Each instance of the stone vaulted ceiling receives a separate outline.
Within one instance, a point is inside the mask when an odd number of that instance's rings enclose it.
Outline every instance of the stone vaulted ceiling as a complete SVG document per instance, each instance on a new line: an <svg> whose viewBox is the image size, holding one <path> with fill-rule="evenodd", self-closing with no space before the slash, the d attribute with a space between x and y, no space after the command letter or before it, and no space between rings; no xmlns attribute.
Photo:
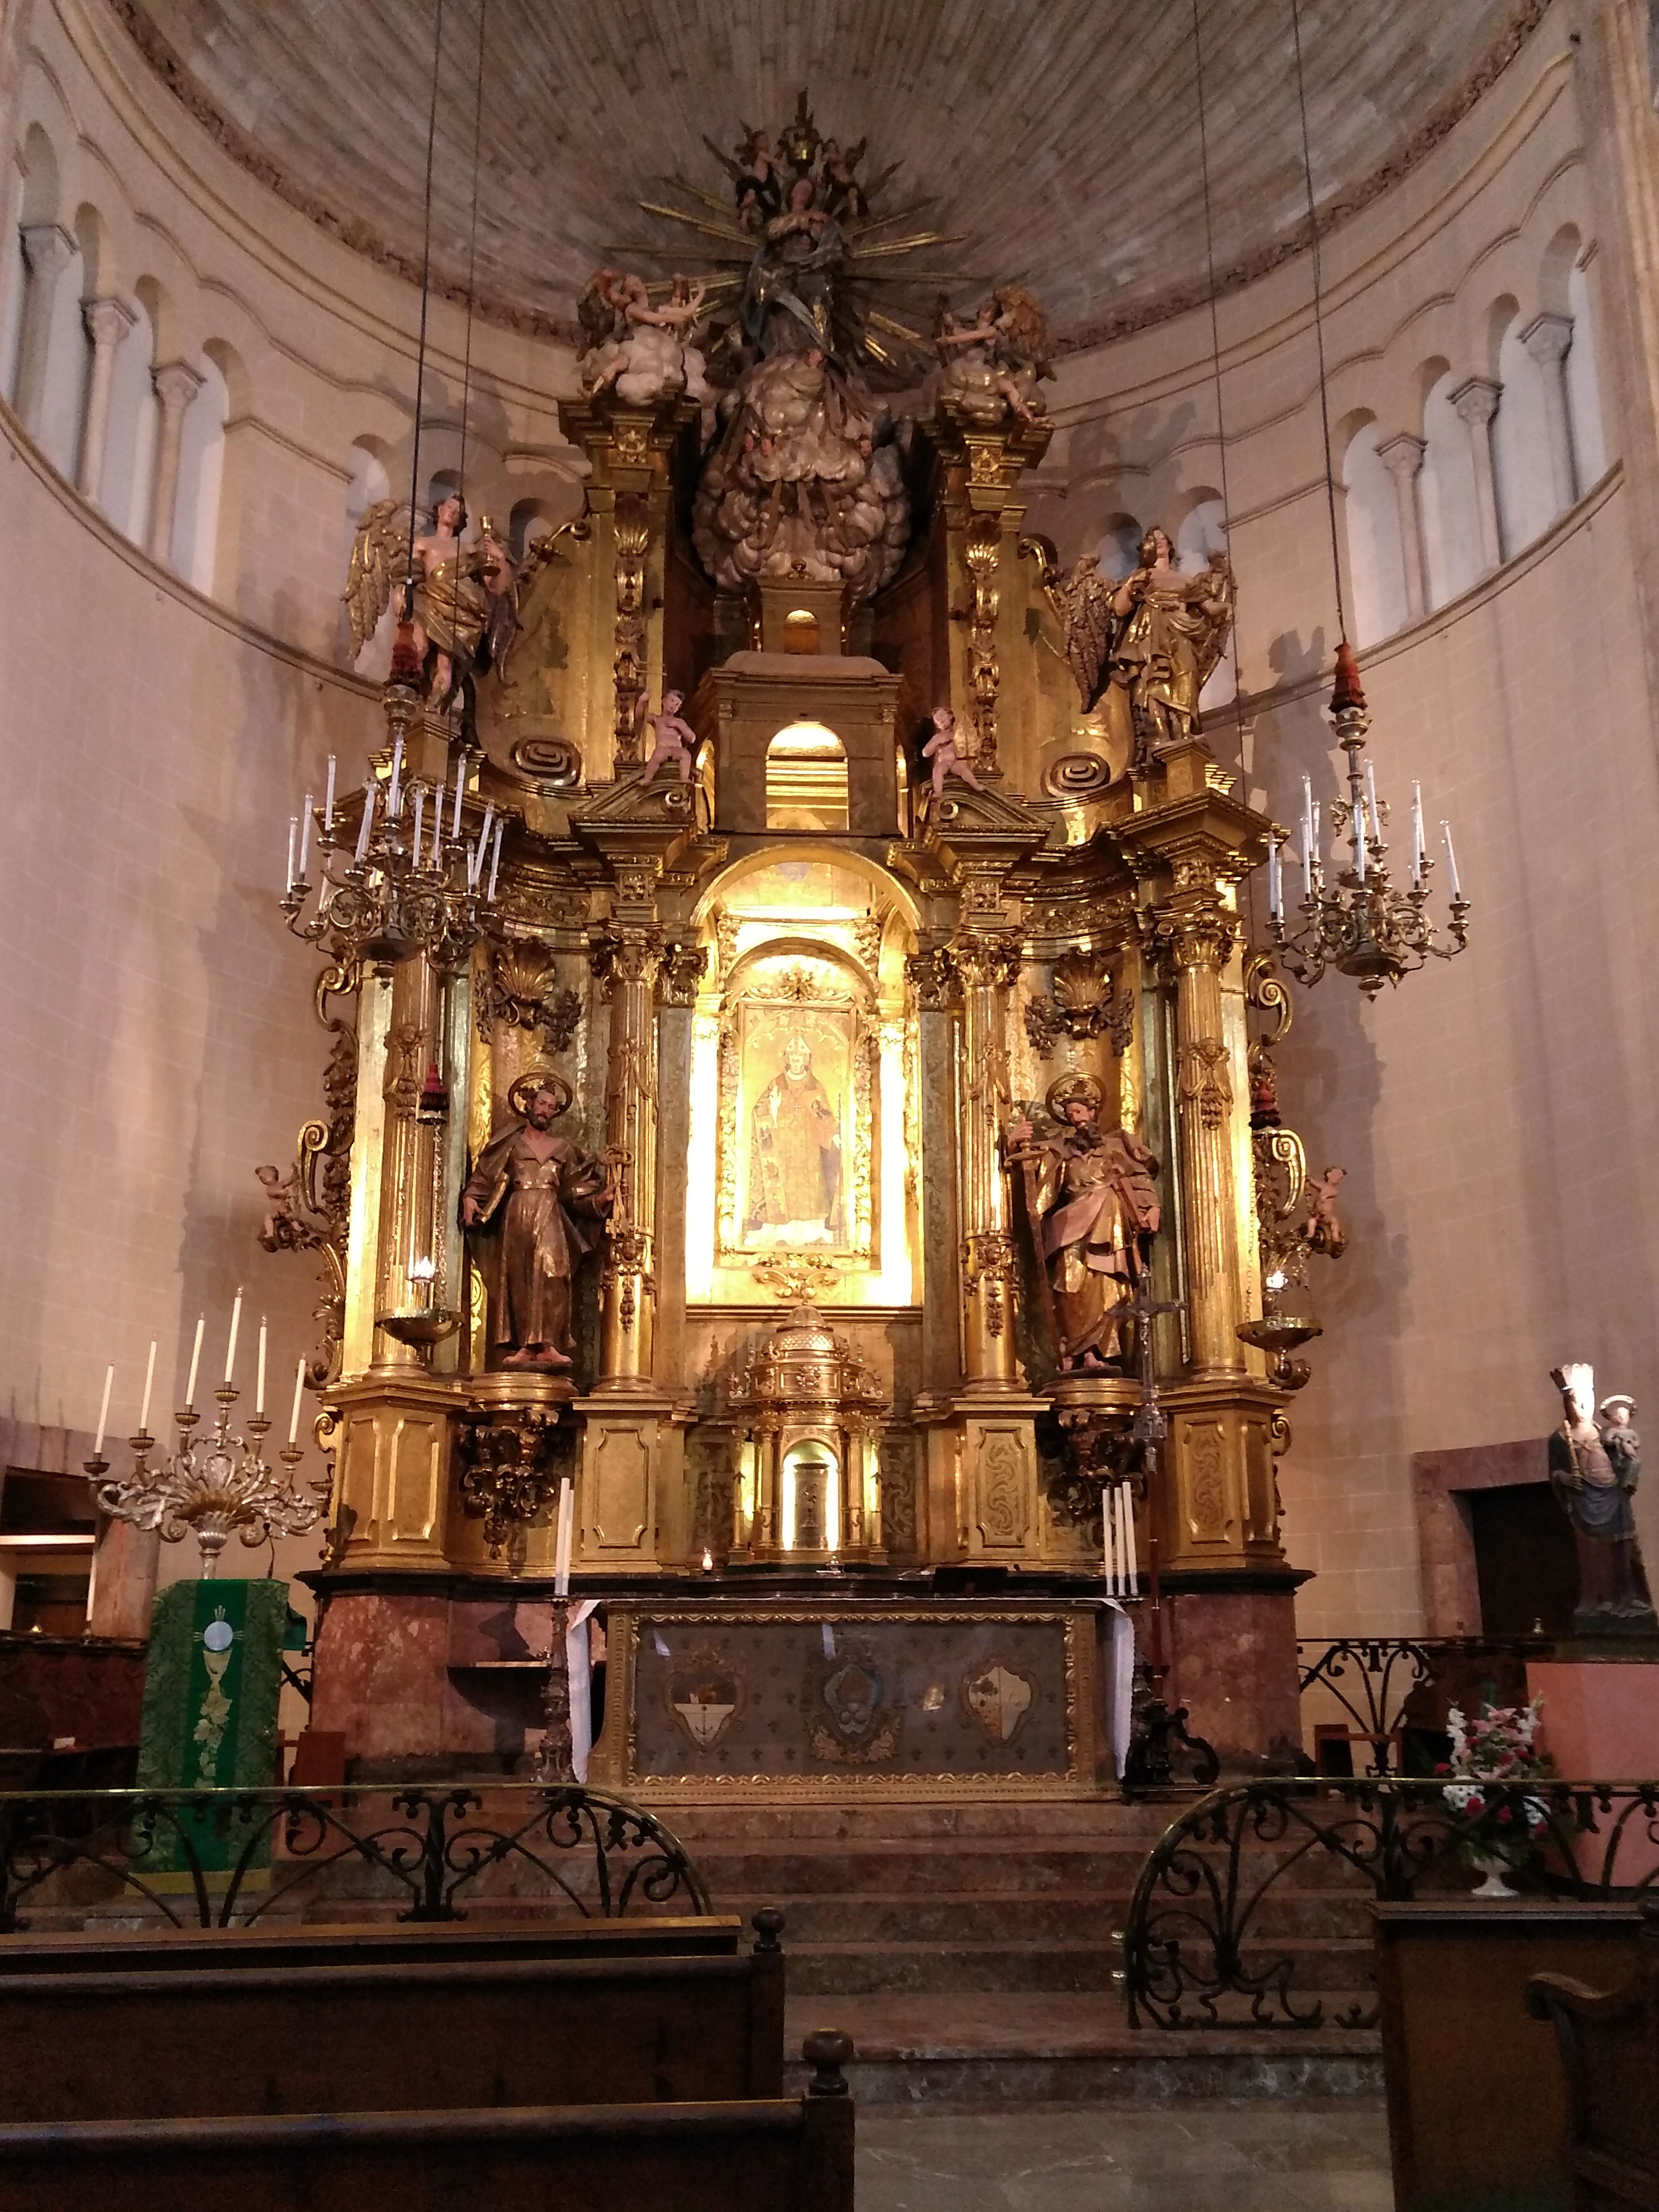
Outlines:
<svg viewBox="0 0 1659 2212"><path fill-rule="evenodd" d="M673 174L722 196L729 187L702 139L734 148L741 121L781 130L805 85L820 131L847 143L866 137L866 178L900 160L876 213L930 199L934 226L967 238L924 258L960 274L964 301L980 280L1024 279L1041 296L1061 347L1121 334L1206 295L1208 264L1190 0L483 0L485 78L477 196L477 288L483 313L532 327L562 330L586 276L620 245L675 234L635 207ZM151 65L238 159L349 244L419 277L434 0L110 0ZM1324 222L1341 220L1427 150L1490 82L1543 11L1534 0L1300 0L1316 197ZM1258 272L1305 240L1307 226L1290 0L1200 0L1216 269L1224 284ZM433 217L434 276L453 295L465 284L472 205L474 93L481 0L445 0Z"/></svg>

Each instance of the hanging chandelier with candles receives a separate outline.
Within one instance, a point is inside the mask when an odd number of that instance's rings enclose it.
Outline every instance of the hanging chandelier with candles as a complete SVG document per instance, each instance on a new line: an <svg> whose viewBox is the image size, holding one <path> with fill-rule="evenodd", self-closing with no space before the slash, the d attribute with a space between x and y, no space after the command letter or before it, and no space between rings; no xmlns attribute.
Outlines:
<svg viewBox="0 0 1659 2212"><path fill-rule="evenodd" d="M1388 803L1378 797L1373 763L1362 755L1370 720L1353 649L1345 642L1338 648L1336 679L1329 713L1346 759L1347 796L1331 802L1330 825L1349 847L1348 859L1328 877L1322 847L1322 806L1313 797L1310 776L1304 775L1300 854L1302 898L1291 915L1285 909L1283 853L1289 836L1275 825L1268 851L1269 931L1283 966L1298 982L1311 987L1329 968L1354 979L1368 999L1433 957L1451 958L1467 947L1469 903L1462 895L1449 823L1441 823L1451 902L1443 938L1427 908L1434 863L1427 850L1420 784L1413 783L1409 888L1395 886L1381 830L1389 817Z"/></svg>

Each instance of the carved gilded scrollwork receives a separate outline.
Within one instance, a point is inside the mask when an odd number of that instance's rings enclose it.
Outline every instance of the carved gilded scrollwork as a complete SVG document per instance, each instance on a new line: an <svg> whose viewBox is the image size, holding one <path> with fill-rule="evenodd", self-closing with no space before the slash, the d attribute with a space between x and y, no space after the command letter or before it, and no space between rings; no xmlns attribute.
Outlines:
<svg viewBox="0 0 1659 2212"><path fill-rule="evenodd" d="M1206 1036L1181 1044L1177 1057L1177 1095L1183 1111L1196 1112L1205 1128L1214 1130L1224 1126L1231 1106L1231 1091L1226 1071L1227 1047L1218 1036Z"/></svg>
<svg viewBox="0 0 1659 2212"><path fill-rule="evenodd" d="M983 1285L985 1323L988 1335L1000 1338L1006 1322L1006 1309L1015 1274L1015 1251L1012 1236L1000 1231L976 1232L967 1237L963 1243L963 1274L964 1295L969 1297Z"/></svg>
<svg viewBox="0 0 1659 2212"><path fill-rule="evenodd" d="M558 1409L522 1406L500 1408L464 1418L457 1431L457 1455L460 1463L459 1496L465 1513L484 1522L483 1534L491 1558L497 1557L510 1540L513 1529L531 1523L550 1502L559 1479L551 1452Z"/></svg>
<svg viewBox="0 0 1659 2212"><path fill-rule="evenodd" d="M642 759L643 731L639 707L646 685L647 622L645 599L645 557L649 541L649 518L646 500L635 494L622 494L617 500L614 522L616 608L613 669L615 691L614 759L617 769L639 766ZM623 424L617 428L617 459L629 459L622 451L622 438L633 426ZM638 431L641 459L644 456L644 431Z"/></svg>
<svg viewBox="0 0 1659 2212"><path fill-rule="evenodd" d="M660 972L659 992L664 1004L685 1007L694 1005L709 961L707 948L696 943L673 942L665 945Z"/></svg>
<svg viewBox="0 0 1659 2212"><path fill-rule="evenodd" d="M498 1025L516 1027L530 1032L540 1031L549 1052L557 1054L568 1049L580 1020L582 1004L580 994L570 988L555 990L556 963L552 951L536 941L514 939L494 948L477 1000L477 1018L480 1041L489 1042Z"/></svg>
<svg viewBox="0 0 1659 2212"><path fill-rule="evenodd" d="M1000 678L996 634L1000 595L997 581L1000 548L1000 522L994 514L975 516L969 523L963 550L971 588L967 617L968 673L977 737L974 766L982 779L994 780L1001 776L998 761L997 703Z"/></svg>
<svg viewBox="0 0 1659 2212"><path fill-rule="evenodd" d="M935 947L906 956L906 976L915 994L919 1009L923 1012L939 1012L949 1006L955 993L957 979L951 952L945 947Z"/></svg>
<svg viewBox="0 0 1659 2212"><path fill-rule="evenodd" d="M334 1039L324 1072L322 1088L327 1119L307 1121L298 1133L295 1164L285 1178L273 1164L254 1170L265 1194L267 1214L258 1241L266 1251L315 1251L322 1265L324 1295L313 1315L324 1328L321 1356L308 1364L307 1380L317 1389L337 1376L345 1306L350 1207L350 1157L355 1127L357 1085L357 1033L354 1024L328 1012L328 1000L357 986L338 966L324 969L317 987L317 1014Z"/></svg>

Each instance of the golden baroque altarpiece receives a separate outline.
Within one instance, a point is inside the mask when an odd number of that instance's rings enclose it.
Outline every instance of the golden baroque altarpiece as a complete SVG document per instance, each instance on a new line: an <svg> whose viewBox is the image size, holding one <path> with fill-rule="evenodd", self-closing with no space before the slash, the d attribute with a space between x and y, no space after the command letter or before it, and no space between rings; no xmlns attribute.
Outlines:
<svg viewBox="0 0 1659 2212"><path fill-rule="evenodd" d="M552 1577L559 1480L573 1476L577 1589L756 1588L809 1571L857 1574L861 1599L940 1568L1016 1570L1033 1593L1099 1572L1102 1481L1127 1465L1140 1387L1122 1304L1143 1281L1156 1304L1153 1365L1170 1431L1139 1530L1171 1590L1267 1596L1290 1620L1274 1477L1304 1323L1276 1311L1275 1290L1301 1275L1301 1147L1279 1127L1261 1014L1283 999L1245 938L1238 893L1268 834L1206 742L1197 704L1231 613L1226 562L1184 576L1157 531L1120 582L1025 534L1030 482L1048 447L1041 315L1014 286L920 341L875 302L874 277L934 241L883 229L851 165L798 119L775 154L758 134L732 167L736 211L702 218L724 271L695 288L600 272L583 303L582 389L560 412L588 468L582 515L517 557L447 501L410 552L385 724L362 787L315 811L324 884L313 908L303 847L288 914L328 960L318 1001L334 1036L326 1120L307 1127L295 1182L274 1185L267 1243L319 1249L328 1271L320 1432L337 1467L324 1587L380 1602ZM364 630L404 590L398 518L375 510L358 536L351 611Z"/></svg>

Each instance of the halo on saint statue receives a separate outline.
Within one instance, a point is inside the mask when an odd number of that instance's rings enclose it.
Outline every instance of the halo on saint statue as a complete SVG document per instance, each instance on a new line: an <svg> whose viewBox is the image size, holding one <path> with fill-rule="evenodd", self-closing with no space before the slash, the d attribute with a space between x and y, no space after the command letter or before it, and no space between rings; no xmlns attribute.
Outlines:
<svg viewBox="0 0 1659 2212"><path fill-rule="evenodd" d="M522 1119L527 1119L530 1107L535 1095L544 1090L551 1092L558 1102L555 1112L562 1115L573 1103L574 1091L568 1082L555 1070L545 1069L530 1071L516 1079L507 1091L507 1103L512 1111Z"/></svg>
<svg viewBox="0 0 1659 2212"><path fill-rule="evenodd" d="M1066 1106L1075 1100L1084 1100L1097 1115L1103 1104L1104 1094L1102 1085L1093 1077L1075 1073L1058 1079L1048 1090L1045 1102L1050 1114L1058 1121L1064 1121Z"/></svg>

